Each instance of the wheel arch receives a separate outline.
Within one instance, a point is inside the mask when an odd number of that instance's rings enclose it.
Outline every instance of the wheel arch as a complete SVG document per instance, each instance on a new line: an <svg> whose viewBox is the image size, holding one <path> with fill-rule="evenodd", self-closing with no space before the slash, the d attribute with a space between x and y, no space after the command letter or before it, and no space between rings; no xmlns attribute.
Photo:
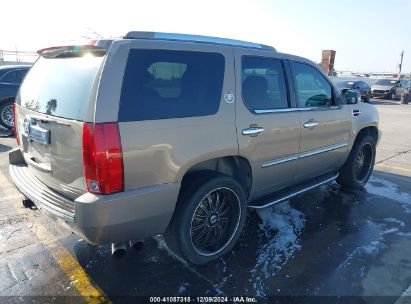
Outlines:
<svg viewBox="0 0 411 304"><path fill-rule="evenodd" d="M201 161L193 165L184 172L181 183L181 188L183 188L190 180L199 176L207 175L211 177L214 174L220 174L232 177L234 179L242 186L246 195L246 198L248 198L251 192L252 182L252 171L251 166L249 162L246 158L239 156L232 155L230 156L225 156Z"/></svg>
<svg viewBox="0 0 411 304"><path fill-rule="evenodd" d="M4 96L6 97L1 97L0 100L0 105L4 103L9 101L13 101L14 102L16 97L14 96Z"/></svg>
<svg viewBox="0 0 411 304"><path fill-rule="evenodd" d="M374 125L363 126L358 132L353 143L354 146L358 140L362 138L363 136L368 135L372 136L377 144L380 138L378 127Z"/></svg>
<svg viewBox="0 0 411 304"><path fill-rule="evenodd" d="M7 112L5 112L5 110L10 108L10 105L12 108L15 100L15 97L9 96L8 97L4 97L0 99L0 123L1 127L8 129L11 129L13 126L14 117L13 119L14 114L11 114ZM5 114L7 115L7 119L6 121L6 117L2 116Z"/></svg>

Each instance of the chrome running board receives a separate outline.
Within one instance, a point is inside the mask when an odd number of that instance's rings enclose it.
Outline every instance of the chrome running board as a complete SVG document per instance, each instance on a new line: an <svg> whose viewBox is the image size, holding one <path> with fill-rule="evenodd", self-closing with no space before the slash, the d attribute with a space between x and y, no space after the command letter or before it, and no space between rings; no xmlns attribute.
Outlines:
<svg viewBox="0 0 411 304"><path fill-rule="evenodd" d="M319 181L318 180L311 184L305 184L304 186L291 188L289 192L286 192L276 196L272 196L272 197L258 202L254 202L250 203L247 207L255 209L260 209L275 205L280 203L286 200L303 193L310 190L321 186L329 183L335 180L338 176L338 174L331 175L333 176L328 175L326 179Z"/></svg>

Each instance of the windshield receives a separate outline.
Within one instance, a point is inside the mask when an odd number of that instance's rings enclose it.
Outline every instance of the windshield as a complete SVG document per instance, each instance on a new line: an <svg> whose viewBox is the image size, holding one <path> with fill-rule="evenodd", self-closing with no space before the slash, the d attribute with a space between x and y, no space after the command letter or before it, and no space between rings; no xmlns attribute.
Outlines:
<svg viewBox="0 0 411 304"><path fill-rule="evenodd" d="M349 81L340 81L336 83L336 86L341 89L348 88L352 88L354 83L355 82Z"/></svg>
<svg viewBox="0 0 411 304"><path fill-rule="evenodd" d="M390 86L394 86L397 82L397 80L387 79L380 79L382 80L378 80L375 84L377 85Z"/></svg>
<svg viewBox="0 0 411 304"><path fill-rule="evenodd" d="M16 100L19 105L34 111L55 116L78 120L84 120L84 114L93 84L104 57L97 57L89 55L89 56L65 58L47 58L41 57L32 68L25 79L20 89L19 95Z"/></svg>

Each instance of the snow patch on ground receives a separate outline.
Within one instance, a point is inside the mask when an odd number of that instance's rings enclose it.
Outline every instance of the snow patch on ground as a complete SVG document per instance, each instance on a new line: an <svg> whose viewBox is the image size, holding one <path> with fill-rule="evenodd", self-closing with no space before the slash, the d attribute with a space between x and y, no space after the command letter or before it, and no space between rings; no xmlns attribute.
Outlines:
<svg viewBox="0 0 411 304"><path fill-rule="evenodd" d="M382 249L386 248L385 242L384 235L394 232L398 230L397 228L389 229L383 224L377 224L372 221L367 221L369 226L365 229L373 233L368 233L364 240L360 242L359 246L355 247L352 252L347 252L345 260L340 264L335 273L335 275L339 277L343 276L350 265L357 262L362 260L367 257L375 257L379 254ZM365 268L361 273L362 277L366 273Z"/></svg>
<svg viewBox="0 0 411 304"><path fill-rule="evenodd" d="M411 232L397 232L396 235L403 237L411 238Z"/></svg>
<svg viewBox="0 0 411 304"><path fill-rule="evenodd" d="M393 183L386 180L381 179L374 176L371 176L370 180L365 187L368 193L370 193L398 201L407 204L411 205L411 196L409 193L401 192L396 184ZM411 208L408 206L406 206L405 209L407 213L411 213Z"/></svg>
<svg viewBox="0 0 411 304"><path fill-rule="evenodd" d="M405 223L404 222L394 218L384 218L383 220L386 222L399 224L401 227L405 227Z"/></svg>
<svg viewBox="0 0 411 304"><path fill-rule="evenodd" d="M299 236L305 225L305 215L301 212L291 207L288 202L276 207L259 210L257 212L262 222L259 226L264 235L262 237L264 245L258 250L256 265L251 271L253 284L253 287L256 291L257 296L266 296L264 284L264 280L273 276L280 271L283 265L293 256L295 252L300 250L301 246Z"/></svg>
<svg viewBox="0 0 411 304"><path fill-rule="evenodd" d="M219 274L218 277L219 279L217 283L212 285L219 289L223 288L226 283L228 280L232 275L230 272L227 264L224 259L221 259L222 263L222 270L220 266L220 269L216 272Z"/></svg>
<svg viewBox="0 0 411 304"><path fill-rule="evenodd" d="M371 230L371 231L375 231L373 237L354 249L352 252L347 254L347 258L340 265L337 269L337 272L344 268L345 268L354 262L368 256L375 257L379 254L381 250L387 247L385 237L386 235L391 234L399 235L403 236L407 236L407 235L399 231L400 229L396 227L389 227L384 224L377 224L370 220L368 224ZM402 227L406 225L403 222L393 218L387 218L383 221L398 224Z"/></svg>
<svg viewBox="0 0 411 304"><path fill-rule="evenodd" d="M178 290L178 294L184 294L186 292L187 288L189 285L189 283L187 282L183 282L180 286Z"/></svg>
<svg viewBox="0 0 411 304"><path fill-rule="evenodd" d="M373 241L368 244L361 247L360 246L360 250L367 254L374 256L377 254L382 247L382 243L379 241Z"/></svg>

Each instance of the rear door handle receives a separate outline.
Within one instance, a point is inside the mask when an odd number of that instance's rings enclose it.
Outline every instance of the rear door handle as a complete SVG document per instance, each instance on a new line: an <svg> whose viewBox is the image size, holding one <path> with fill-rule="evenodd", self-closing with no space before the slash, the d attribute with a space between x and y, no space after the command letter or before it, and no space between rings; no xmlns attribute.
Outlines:
<svg viewBox="0 0 411 304"><path fill-rule="evenodd" d="M314 128L314 127L318 126L319 123L318 122L311 119L311 120L308 121L303 124L304 128Z"/></svg>
<svg viewBox="0 0 411 304"><path fill-rule="evenodd" d="M242 132L243 135L257 135L265 130L263 129L265 128L259 127L248 127L250 128L243 129Z"/></svg>

